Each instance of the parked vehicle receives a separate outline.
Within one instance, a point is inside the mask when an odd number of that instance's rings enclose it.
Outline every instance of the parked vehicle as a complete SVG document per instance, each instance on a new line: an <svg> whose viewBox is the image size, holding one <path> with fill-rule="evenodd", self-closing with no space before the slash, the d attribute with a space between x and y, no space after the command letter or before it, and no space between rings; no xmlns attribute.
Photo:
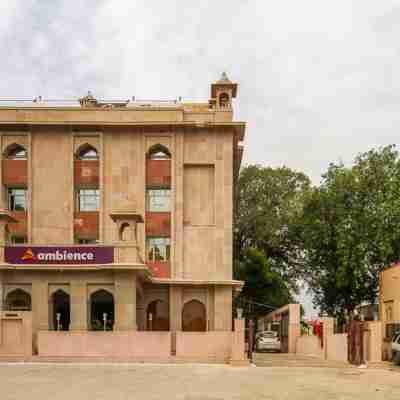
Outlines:
<svg viewBox="0 0 400 400"><path fill-rule="evenodd" d="M400 332L394 334L391 344L392 357L392 361L395 363L400 365Z"/></svg>
<svg viewBox="0 0 400 400"><path fill-rule="evenodd" d="M257 351L259 352L264 351L275 351L280 352L281 350L281 344L280 339L278 335L278 332L274 331L262 331L264 332L259 332L256 336L255 344L256 350Z"/></svg>

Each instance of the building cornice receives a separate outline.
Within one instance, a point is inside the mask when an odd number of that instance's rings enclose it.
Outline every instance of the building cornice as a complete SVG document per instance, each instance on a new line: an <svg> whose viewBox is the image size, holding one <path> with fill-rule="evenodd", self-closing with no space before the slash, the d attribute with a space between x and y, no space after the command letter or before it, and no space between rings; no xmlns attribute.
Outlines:
<svg viewBox="0 0 400 400"><path fill-rule="evenodd" d="M73 121L51 121L37 120L39 121L29 120L18 121L12 120L2 120L0 123L0 127L20 126L24 126L28 129L33 126L59 126L78 127L90 127L98 129L108 127L155 127L169 127L206 129L215 128L233 128L238 136L238 141L243 141L245 133L246 123L241 121L223 122L207 122L185 121L123 121L119 122L101 121L81 121L77 120Z"/></svg>
<svg viewBox="0 0 400 400"><path fill-rule="evenodd" d="M211 285L232 286L241 288L245 285L243 281L233 280L198 280L184 279L154 278L150 278L151 282L156 284L179 285Z"/></svg>

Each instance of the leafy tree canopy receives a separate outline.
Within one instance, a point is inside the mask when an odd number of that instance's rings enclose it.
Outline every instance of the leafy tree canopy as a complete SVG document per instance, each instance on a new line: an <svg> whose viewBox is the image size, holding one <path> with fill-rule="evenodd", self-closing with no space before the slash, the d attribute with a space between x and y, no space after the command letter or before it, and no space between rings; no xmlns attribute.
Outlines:
<svg viewBox="0 0 400 400"><path fill-rule="evenodd" d="M291 227L301 211L304 193L310 189L310 180L305 174L293 171L285 167L275 169L256 165L250 165L241 170L238 184L237 205L237 217L235 227L235 238L236 262L239 263L247 253L247 249L256 248L263 252L268 259L268 264L270 269L280 274L293 290L296 286L296 281L298 277L299 266L302 265L302 251L299 245L298 236L294 235Z"/></svg>
<svg viewBox="0 0 400 400"><path fill-rule="evenodd" d="M235 279L242 280L245 282L240 297L250 301L252 306L246 310L253 316L263 315L284 304L290 303L292 299L288 285L277 272L271 270L267 258L263 252L255 248L251 248L246 250L238 267L235 272Z"/></svg>
<svg viewBox="0 0 400 400"><path fill-rule="evenodd" d="M353 166L349 169L342 165L331 164L320 186L309 191L305 200L304 211L294 228L301 237L307 262L303 273L315 294L315 304L323 311L340 316L345 311L352 312L356 306L365 301L373 302L377 295L380 271L386 266L400 258L400 166L398 154L393 145L376 150L372 150L357 157Z"/></svg>

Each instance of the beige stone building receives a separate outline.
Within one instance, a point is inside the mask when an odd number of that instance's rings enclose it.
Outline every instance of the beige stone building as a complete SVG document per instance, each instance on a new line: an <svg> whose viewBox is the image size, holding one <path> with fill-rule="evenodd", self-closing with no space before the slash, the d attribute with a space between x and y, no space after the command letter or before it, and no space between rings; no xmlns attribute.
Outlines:
<svg viewBox="0 0 400 400"><path fill-rule="evenodd" d="M383 323L385 329L384 336L389 339L394 333L396 331L400 330L400 264L398 263L387 268L381 272L380 277L379 304L379 318Z"/></svg>
<svg viewBox="0 0 400 400"><path fill-rule="evenodd" d="M101 101L89 94L75 104L55 104L39 98L31 103L0 104L1 187L0 238L0 305L4 311L32 310L34 337L38 331L55 330L126 330L215 331L232 329L232 297L241 284L232 279L232 232L235 185L241 160L245 123L233 121L232 99L236 97L237 87L224 74L220 80L212 84L210 101L202 103L171 102Z"/></svg>

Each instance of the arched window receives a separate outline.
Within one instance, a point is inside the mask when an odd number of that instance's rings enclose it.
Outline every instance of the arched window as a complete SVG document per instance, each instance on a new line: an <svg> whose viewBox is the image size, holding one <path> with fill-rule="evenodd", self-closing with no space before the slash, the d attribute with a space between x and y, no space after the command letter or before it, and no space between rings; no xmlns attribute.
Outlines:
<svg viewBox="0 0 400 400"><path fill-rule="evenodd" d="M148 304L147 311L147 330L160 331L169 331L169 311L168 304L161 300L155 300Z"/></svg>
<svg viewBox="0 0 400 400"><path fill-rule="evenodd" d="M112 294L104 289L100 289L92 294L90 298L91 329L94 330L112 330L114 323L114 298Z"/></svg>
<svg viewBox="0 0 400 400"><path fill-rule="evenodd" d="M204 304L197 300L192 300L184 304L182 312L182 331L206 331L206 310Z"/></svg>
<svg viewBox="0 0 400 400"><path fill-rule="evenodd" d="M219 97L219 104L221 108L228 108L229 106L229 95L226 93L221 93Z"/></svg>
<svg viewBox="0 0 400 400"><path fill-rule="evenodd" d="M160 144L156 144L149 149L148 154L148 158L152 160L167 160L171 158L171 155L168 149L164 146Z"/></svg>
<svg viewBox="0 0 400 400"><path fill-rule="evenodd" d="M70 296L66 292L60 289L53 293L51 300L52 300L53 310L53 315L51 316L53 319L53 325L55 330L62 330L66 331L69 330L70 320Z"/></svg>
<svg viewBox="0 0 400 400"><path fill-rule="evenodd" d="M171 154L167 148L159 143L151 147L147 153L146 174L146 211L153 212L170 212L170 198L171 194L170 190L171 186Z"/></svg>
<svg viewBox="0 0 400 400"><path fill-rule="evenodd" d="M5 158L9 159L20 160L26 160L27 158L27 154L26 149L22 146L18 144L13 144L9 146L8 146L5 152L4 153Z"/></svg>
<svg viewBox="0 0 400 400"><path fill-rule="evenodd" d="M25 291L21 289L16 289L7 294L6 303L7 310L14 311L30 311L31 309L31 295Z"/></svg>
<svg viewBox="0 0 400 400"><path fill-rule="evenodd" d="M99 159L97 150L92 146L88 144L85 144L79 148L77 152L76 157L78 160L97 160Z"/></svg>

